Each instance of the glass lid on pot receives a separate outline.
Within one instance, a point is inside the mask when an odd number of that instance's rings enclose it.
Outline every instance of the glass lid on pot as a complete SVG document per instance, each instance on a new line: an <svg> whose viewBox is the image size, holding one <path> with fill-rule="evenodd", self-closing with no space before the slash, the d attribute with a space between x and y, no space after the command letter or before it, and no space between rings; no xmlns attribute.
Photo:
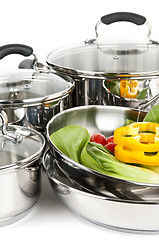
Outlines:
<svg viewBox="0 0 159 240"><path fill-rule="evenodd" d="M53 51L48 55L47 62L50 65L56 70L75 76L90 77L103 78L107 77L111 78L116 77L147 77L155 75L159 73L159 43L150 39L151 28L145 17L132 13L122 12L104 15L99 22L95 25L96 39L91 39L86 41L81 44L63 48ZM103 23L107 25L120 21L126 21L131 22L137 25L141 25L145 23L149 28L148 37L148 41L144 42L134 43L136 42L116 42L116 43L105 41L104 42L98 41L98 28L99 24Z"/></svg>
<svg viewBox="0 0 159 240"><path fill-rule="evenodd" d="M24 105L22 106L28 105L50 101L54 100L54 101L62 99L65 96L70 92L73 86L72 80L68 77L61 76L57 74L41 72L36 71L27 69L27 70L20 69L16 71L0 72L0 104L11 105Z"/></svg>
<svg viewBox="0 0 159 240"><path fill-rule="evenodd" d="M29 128L17 126L9 125L7 125L7 118L6 114L2 109L1 105L0 108L0 173L8 171L15 169L19 169L23 167L27 166L31 164L35 161L39 159L41 155L45 145L45 140L43 136L39 133Z"/></svg>
<svg viewBox="0 0 159 240"><path fill-rule="evenodd" d="M56 101L61 99L69 94L72 89L74 85L73 81L70 77L64 76L61 74L57 74L52 71L48 67L42 66L44 65L38 63L35 55L34 54L35 59L33 61L33 69L21 69L10 71L0 71L0 104L7 106L8 105L14 105L22 106L34 104L39 104L51 101ZM9 54L16 53L25 54L22 52L28 51L28 46L17 44L11 44L0 47L0 59ZM28 55L30 55L31 50Z"/></svg>

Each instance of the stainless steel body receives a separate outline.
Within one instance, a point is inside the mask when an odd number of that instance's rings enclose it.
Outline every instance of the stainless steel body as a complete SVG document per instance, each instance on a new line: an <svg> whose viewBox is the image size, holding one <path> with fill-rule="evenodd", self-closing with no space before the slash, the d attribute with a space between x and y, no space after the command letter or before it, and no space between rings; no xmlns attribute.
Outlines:
<svg viewBox="0 0 159 240"><path fill-rule="evenodd" d="M42 73L32 70L20 70L14 71L0 72L0 104L2 105L8 116L9 122L19 124L26 126L30 126L35 129L44 133L47 122L57 113L71 107L72 105L72 90L74 86L73 81L65 76L63 78L59 75L51 73Z"/></svg>
<svg viewBox="0 0 159 240"><path fill-rule="evenodd" d="M90 135L97 133L102 133L107 137L113 135L113 131L117 128L123 126L126 119L130 119L136 121L138 117L138 111L130 108L110 106L84 106L70 109L58 114L52 118L49 122L47 126L47 138L50 144L50 148L58 163L61 168L65 173L71 179L78 184L98 194L102 194L104 195L122 199L127 199L145 201L152 200L150 201L159 202L159 185L152 184L148 184L133 182L115 178L99 173L84 166L72 160L57 149L50 139L50 135L58 130L63 127L70 125L74 125L81 126L85 127L88 131ZM140 114L139 121L141 121L146 114L142 111Z"/></svg>
<svg viewBox="0 0 159 240"><path fill-rule="evenodd" d="M74 87L74 81L70 77L58 74L38 62L36 57L33 53L34 57L32 69L22 69L6 71L0 71L0 104L6 112L8 116L9 123L20 124L25 126L29 126L41 132L45 132L46 125L49 120L57 113L66 109L72 107L72 91ZM0 59L1 59L9 54L16 53L24 55L32 53L33 50L29 47L24 45L16 44L11 44L0 47Z"/></svg>
<svg viewBox="0 0 159 240"><path fill-rule="evenodd" d="M72 77L75 81L75 89L73 94L74 106L89 105L99 105L103 104L116 105L120 105L132 107L137 107L142 101L138 100L134 101L130 99L115 99L110 96L110 92L106 92L102 82L106 80L112 81L131 80L146 81L144 80L151 81L154 86L157 87L156 92L159 94L157 82L159 78L159 66L158 62L159 50L159 42L151 40L150 36L151 32L151 27L144 17L130 13L116 13L104 16L103 16L99 22L95 25L96 38L87 40L82 43L76 44L55 50L50 53L47 58L47 64L57 71ZM127 40L111 41L99 39L98 28L101 22L107 25L118 21L126 21L135 23L137 25L143 25L144 23L149 27L148 38L146 41L131 41ZM155 95L151 96L151 88L146 98L150 99ZM142 19L142 21L136 21L136 19ZM144 89L141 86L140 91Z"/></svg>
<svg viewBox="0 0 159 240"><path fill-rule="evenodd" d="M113 199L115 198L101 196L87 192L86 190L82 190L78 186L73 184L59 168L54 158L48 152L43 160L43 164L47 175L50 181L51 186L58 196L61 201L72 211L87 220L106 228L112 228L116 230L133 232L142 233L146 232L149 233L154 233L159 231L159 224L158 219L159 209L159 205L151 202L144 202L127 200Z"/></svg>
<svg viewBox="0 0 159 240"><path fill-rule="evenodd" d="M159 79L158 77L154 77L152 82L150 79L142 81L139 80L139 87L141 91L145 89L147 89L147 93L145 99L127 98L121 97L115 94L111 93L110 89L107 88L105 83L106 81L105 79L102 84L104 90L103 93L103 103L104 105L121 106L129 107L147 111L154 105L158 104L159 102Z"/></svg>
<svg viewBox="0 0 159 240"><path fill-rule="evenodd" d="M40 191L40 175L41 158L45 145L45 140L43 136L39 133L31 129L18 126L8 125L7 116L0 105L0 117L2 124L0 127L0 226L4 226L8 224L12 223L20 219L26 215L31 209L38 199Z"/></svg>
<svg viewBox="0 0 159 240"><path fill-rule="evenodd" d="M73 101L73 107L79 106L90 105L103 105L103 96L104 92L102 88L102 80L94 78L91 79L86 77L74 76L70 76L74 79L75 83L75 87L73 91L72 97ZM81 61L80 59L79 61Z"/></svg>
<svg viewBox="0 0 159 240"><path fill-rule="evenodd" d="M41 185L41 170L39 162L41 162L39 158L35 163L21 169L15 170L2 174L0 172L0 227L13 223L21 219L27 215L30 211L39 198Z"/></svg>

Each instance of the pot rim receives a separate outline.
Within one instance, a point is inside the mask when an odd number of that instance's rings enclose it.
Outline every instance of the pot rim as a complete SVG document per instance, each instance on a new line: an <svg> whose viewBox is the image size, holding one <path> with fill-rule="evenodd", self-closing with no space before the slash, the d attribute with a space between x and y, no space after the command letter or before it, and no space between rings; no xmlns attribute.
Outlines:
<svg viewBox="0 0 159 240"><path fill-rule="evenodd" d="M94 78L98 80L106 80L119 81L121 77L123 81L123 79L134 80L143 80L151 78L155 78L159 76L159 71L146 72L142 72L134 73L136 72L126 73L118 73L100 72L84 71L80 70L76 70L72 68L63 67L52 63L47 60L48 61L46 61L49 66L53 67L54 70L63 73L61 74L66 74L69 76L77 78L87 78L89 79ZM124 78L123 76L124 74Z"/></svg>

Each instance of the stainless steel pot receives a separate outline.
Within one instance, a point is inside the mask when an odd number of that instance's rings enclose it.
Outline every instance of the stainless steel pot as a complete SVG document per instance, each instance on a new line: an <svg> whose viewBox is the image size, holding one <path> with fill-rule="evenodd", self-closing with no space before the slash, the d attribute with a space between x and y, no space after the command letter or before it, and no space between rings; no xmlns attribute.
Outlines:
<svg viewBox="0 0 159 240"><path fill-rule="evenodd" d="M138 104L142 103L142 100L131 101L124 98L124 100L120 99L110 100L110 92L105 91L105 87L103 87L103 81L110 80L108 81L134 80L152 82L152 86L148 85L149 90L146 99L150 99L159 93L159 87L158 83L159 77L159 66L158 62L159 50L159 42L151 40L150 36L151 32L151 27L145 17L132 13L122 12L104 15L95 27L96 37L93 39L87 40L82 43L69 46L52 51L47 58L47 63L58 72L63 73L74 78L75 82L74 99L74 106L87 105L91 105L95 104L99 105L104 104L129 106L130 107L138 107ZM98 28L101 23L108 25L120 21L124 21L131 22L137 25L141 25L145 24L149 27L147 40L142 42L128 41L110 41L106 40L102 41L99 39ZM140 91L144 89L144 84L140 84Z"/></svg>
<svg viewBox="0 0 159 240"><path fill-rule="evenodd" d="M7 125L7 120L6 115L1 106L0 107L0 119L2 120L2 124L0 127L0 226L4 226L8 224L12 223L22 218L28 214L34 205L37 201L39 197L40 191L40 185L41 173L40 168L41 162L41 158L45 144L45 140L43 136L39 133L34 130L29 129L24 127L11 125Z"/></svg>
<svg viewBox="0 0 159 240"><path fill-rule="evenodd" d="M89 192L83 189L79 186L74 184L70 180L60 169L56 161L52 155L48 151L43 159L43 165L51 185L53 189L59 198L62 202L66 206L72 211L87 220L91 222L99 225L103 227L110 228L116 230L131 232L140 233L159 233L159 224L158 220L159 208L159 204L148 201L147 202L141 201L136 201L116 199L110 197L98 195Z"/></svg>
<svg viewBox="0 0 159 240"><path fill-rule="evenodd" d="M50 147L51 152L55 157L57 161L59 166L72 181L97 194L103 195L114 198L127 199L125 200L145 201L143 202L150 201L159 202L159 184L148 184L136 182L128 181L122 179L116 178L100 173L82 165L76 162L68 157L64 154L55 146L51 140L50 135L54 132L58 131L59 129L69 125L75 125L85 127L88 131L90 135L97 133L102 133L107 137L111 136L116 128L123 126L126 119L130 119L136 121L138 118L140 122L144 118L145 114L144 112L140 112L140 117L138 111L133 109L124 107L106 106L99 106L88 106L76 107L62 112L58 114L51 119L47 125L47 137Z"/></svg>
<svg viewBox="0 0 159 240"><path fill-rule="evenodd" d="M72 98L71 94L74 87L74 81L70 77L64 76L60 74L55 73L48 68L38 63L36 56L33 53L33 49L28 46L23 45L19 44L11 44L0 47L0 59L1 59L10 54L17 53L26 56L34 55L33 65L33 69L21 69L10 71L0 71L0 103L3 107L7 114L9 119L9 122L21 124L26 126L30 126L35 129L44 133L47 122L57 113L72 106Z"/></svg>

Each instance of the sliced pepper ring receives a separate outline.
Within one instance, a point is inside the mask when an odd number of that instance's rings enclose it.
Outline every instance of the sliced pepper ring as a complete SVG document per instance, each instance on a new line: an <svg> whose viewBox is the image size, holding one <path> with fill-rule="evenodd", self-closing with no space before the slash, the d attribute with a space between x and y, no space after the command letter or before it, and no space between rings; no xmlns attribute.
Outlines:
<svg viewBox="0 0 159 240"><path fill-rule="evenodd" d="M159 166L159 152L158 152L154 155L146 155L146 153L142 151L134 151L125 147L124 147L120 145L116 145L115 148L115 157L119 160L128 163L133 163L145 165L158 166Z"/></svg>
<svg viewBox="0 0 159 240"><path fill-rule="evenodd" d="M124 127L118 128L114 131L114 141L117 145L115 148L115 156L118 160L129 163L134 163L148 165L155 166L159 166L159 124L155 123L147 122L140 122L138 123L133 123L129 125Z"/></svg>
<svg viewBox="0 0 159 240"><path fill-rule="evenodd" d="M130 149L146 152L155 152L159 151L159 124L150 122L139 122L137 123L133 123L127 126L115 129L114 134L114 142L118 145L124 146L129 148Z"/></svg>

